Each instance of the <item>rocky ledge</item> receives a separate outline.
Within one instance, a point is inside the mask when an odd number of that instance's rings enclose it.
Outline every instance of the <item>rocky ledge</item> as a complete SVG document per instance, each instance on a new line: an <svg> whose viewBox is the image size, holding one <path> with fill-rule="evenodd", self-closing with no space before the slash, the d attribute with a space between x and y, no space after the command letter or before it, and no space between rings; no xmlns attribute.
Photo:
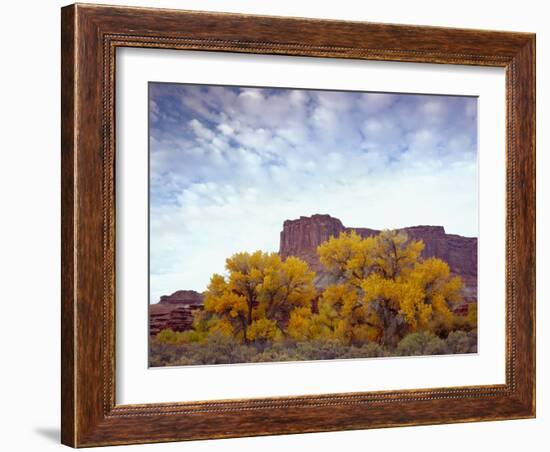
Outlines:
<svg viewBox="0 0 550 452"><path fill-rule="evenodd" d="M149 331L150 335L155 335L163 329L169 329L180 332L192 329L193 315L195 311L203 308L203 295L193 290L179 290L170 295L161 296L159 303L149 305Z"/></svg>

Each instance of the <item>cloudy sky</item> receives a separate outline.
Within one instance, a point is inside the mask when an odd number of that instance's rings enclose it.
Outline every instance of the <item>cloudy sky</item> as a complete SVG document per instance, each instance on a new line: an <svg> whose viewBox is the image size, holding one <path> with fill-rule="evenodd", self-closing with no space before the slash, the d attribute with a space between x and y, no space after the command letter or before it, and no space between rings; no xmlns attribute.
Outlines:
<svg viewBox="0 0 550 452"><path fill-rule="evenodd" d="M150 302L157 302L160 296L181 289L205 290L212 272L224 272L224 259L237 251L277 251L283 221L317 213L332 215L342 220L343 225L384 229L426 224L444 226L448 233L477 237L477 98L467 97L230 87L151 83L149 91L150 131Z"/></svg>

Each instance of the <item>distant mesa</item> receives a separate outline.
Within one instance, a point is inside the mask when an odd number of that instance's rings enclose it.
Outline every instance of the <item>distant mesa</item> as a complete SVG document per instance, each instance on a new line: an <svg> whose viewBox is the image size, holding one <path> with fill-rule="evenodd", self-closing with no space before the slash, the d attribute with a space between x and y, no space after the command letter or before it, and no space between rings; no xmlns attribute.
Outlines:
<svg viewBox="0 0 550 452"><path fill-rule="evenodd" d="M203 294L192 290L179 290L170 295L163 295L158 303L149 305L149 331L150 335L155 335L160 331L164 329L171 329L174 331L183 331L192 329L193 315L195 311L203 308Z"/></svg>
<svg viewBox="0 0 550 452"><path fill-rule="evenodd" d="M189 305L198 304L202 304L203 300L203 295L193 290L179 290L170 295L164 295L160 297L159 303L166 304L185 304Z"/></svg>
<svg viewBox="0 0 550 452"><path fill-rule="evenodd" d="M290 256L296 256L306 261L317 274L316 283L317 287L324 287L330 282L329 275L324 272L316 252L318 245L326 241L332 236L337 237L343 232L354 231L362 237L375 236L381 231L369 228L344 226L340 220L329 215L316 214L309 217L302 216L298 219L284 221L280 237L279 254L283 260ZM477 301L477 238L464 237L459 235L447 234L442 226L426 226L422 225L399 229L407 233L410 239L423 241L425 246L422 254L423 258L435 257L446 261L454 274L461 276L465 284L464 294L466 303L457 309L457 313L466 314L467 304ZM170 328L175 331L192 330L193 312L203 308L203 294L192 290L178 290L172 294L162 296L158 303L149 305L150 323L150 334L155 336L161 329Z"/></svg>

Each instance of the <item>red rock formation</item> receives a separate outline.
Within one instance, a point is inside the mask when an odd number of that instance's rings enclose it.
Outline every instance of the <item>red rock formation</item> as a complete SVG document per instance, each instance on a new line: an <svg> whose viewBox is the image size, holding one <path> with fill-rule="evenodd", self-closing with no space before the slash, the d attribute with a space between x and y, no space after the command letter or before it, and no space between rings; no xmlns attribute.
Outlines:
<svg viewBox="0 0 550 452"><path fill-rule="evenodd" d="M164 295L160 297L159 303L166 304L187 304L189 305L198 304L202 305L203 301L203 295L193 290L179 290L170 295Z"/></svg>
<svg viewBox="0 0 550 452"><path fill-rule="evenodd" d="M184 331L192 329L193 315L196 310L203 309L203 295L195 291L189 290L181 290L169 295L162 296L159 303L149 305L149 331L150 335L155 335L163 329L171 329L174 331Z"/></svg>
<svg viewBox="0 0 550 452"><path fill-rule="evenodd" d="M298 220L286 220L283 224L283 229L280 234L280 247L279 254L283 260L290 256L296 256L306 261L314 271L318 271L322 270L316 251L318 245L326 241L332 236L337 237L342 232L346 230L340 220L329 215L321 215L317 214L310 217L301 216Z"/></svg>
<svg viewBox="0 0 550 452"><path fill-rule="evenodd" d="M465 283L465 295L468 300L474 300L477 296L477 238L470 238L446 233L442 226L415 226L401 229L412 239L424 241L423 258L434 257L440 258L448 263L452 272L462 277ZM310 217L301 217L296 220L286 220L283 225L283 229L280 235L280 255L284 259L291 255L296 256L304 260L318 273L322 273L323 269L319 261L316 250L317 246L333 236L337 237L342 232L348 232L353 230L363 237L367 237L377 234L381 231L367 228L353 228L345 227L340 220L329 215L321 215L317 214ZM318 281L324 281L322 274Z"/></svg>

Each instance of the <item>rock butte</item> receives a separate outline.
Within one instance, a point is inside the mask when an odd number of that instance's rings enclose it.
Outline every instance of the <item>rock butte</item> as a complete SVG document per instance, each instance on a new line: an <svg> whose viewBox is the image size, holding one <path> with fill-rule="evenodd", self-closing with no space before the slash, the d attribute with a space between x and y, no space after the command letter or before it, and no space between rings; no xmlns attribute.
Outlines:
<svg viewBox="0 0 550 452"><path fill-rule="evenodd" d="M193 290L181 290L175 292L171 295L165 295L161 297L159 303L149 305L149 331L150 335L156 335L160 330L169 328L175 331L184 331L192 328L193 316L194 311L203 307L203 295Z"/></svg>
<svg viewBox="0 0 550 452"><path fill-rule="evenodd" d="M290 256L296 256L306 261L317 274L316 285L323 287L328 283L328 276L324 273L316 252L317 246L326 241L332 236L337 237L340 233L354 231L362 237L366 237L378 234L380 230L358 227L345 227L340 220L329 215L316 214L309 217L302 216L298 219L284 221L281 233L279 254L283 260ZM446 233L442 226L414 226L404 228L399 230L406 232L409 238L424 241L423 258L434 257L442 259L448 263L453 273L461 276L465 284L464 292L466 303L458 308L455 312L463 314L467 313L467 303L477 302L477 239ZM169 295L162 296L158 304L149 305L150 325L150 334L157 334L161 329L170 328L175 331L184 331L192 328L193 312L198 309L202 309L203 295L193 290L181 290Z"/></svg>

